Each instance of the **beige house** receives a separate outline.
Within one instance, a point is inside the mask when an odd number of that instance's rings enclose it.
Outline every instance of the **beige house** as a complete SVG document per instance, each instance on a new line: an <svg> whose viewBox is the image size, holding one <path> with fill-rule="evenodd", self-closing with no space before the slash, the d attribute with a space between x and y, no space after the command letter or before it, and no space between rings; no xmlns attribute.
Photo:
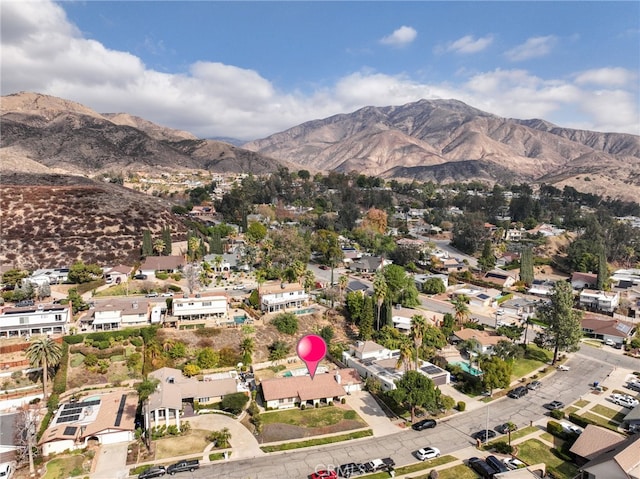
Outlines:
<svg viewBox="0 0 640 479"><path fill-rule="evenodd" d="M301 405L314 406L316 404L340 401L347 393L347 389L359 387L362 382L357 372L353 369L338 369L333 373L316 374L313 379L307 375L267 379L261 382L262 394L267 408L278 409L297 407Z"/></svg>
<svg viewBox="0 0 640 479"><path fill-rule="evenodd" d="M493 354L495 347L499 341L509 341L509 339L504 336L499 335L494 332L471 329L466 328L455 332L454 337L461 341L473 340L475 344L473 352L480 354Z"/></svg>
<svg viewBox="0 0 640 479"><path fill-rule="evenodd" d="M635 435L612 447L585 464L581 469L581 479L640 479L640 435Z"/></svg>
<svg viewBox="0 0 640 479"><path fill-rule="evenodd" d="M591 424L586 426L582 433L571 447L570 453L575 456L575 461L579 466L587 463L606 451L621 443L625 440L625 436L609 429Z"/></svg>
<svg viewBox="0 0 640 479"><path fill-rule="evenodd" d="M258 290L260 301L261 311L269 313L301 308L307 304L310 297L305 291L303 286L298 283L281 283L273 283L261 285Z"/></svg>

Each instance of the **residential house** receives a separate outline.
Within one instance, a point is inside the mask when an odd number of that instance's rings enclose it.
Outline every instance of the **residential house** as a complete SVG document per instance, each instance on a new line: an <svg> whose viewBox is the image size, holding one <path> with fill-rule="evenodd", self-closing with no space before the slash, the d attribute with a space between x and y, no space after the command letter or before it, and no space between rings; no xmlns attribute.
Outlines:
<svg viewBox="0 0 640 479"><path fill-rule="evenodd" d="M496 266L499 268L505 267L509 264L516 262L520 260L520 254L516 252L506 252L500 257L496 259Z"/></svg>
<svg viewBox="0 0 640 479"><path fill-rule="evenodd" d="M620 296L619 292L596 290L588 289L584 289L580 292L579 305L585 309L594 310L611 313L613 313L619 304Z"/></svg>
<svg viewBox="0 0 640 479"><path fill-rule="evenodd" d="M134 440L135 420L138 399L136 393L119 391L90 397L78 402L71 402L60 405L47 429L38 443L42 448L44 456L87 447L90 441L95 441L101 444L127 443Z"/></svg>
<svg viewBox="0 0 640 479"><path fill-rule="evenodd" d="M527 232L522 228L518 229L519 228L509 228L505 233L505 239L508 241L518 241L522 240L525 236Z"/></svg>
<svg viewBox="0 0 640 479"><path fill-rule="evenodd" d="M104 273L105 282L108 284L119 284L127 282L132 271L132 267L120 264L114 267L106 269Z"/></svg>
<svg viewBox="0 0 640 479"><path fill-rule="evenodd" d="M181 297L174 297L172 303L172 315L179 320L214 319L223 322L229 319L228 308L228 297L217 293L197 293L192 295L185 294Z"/></svg>
<svg viewBox="0 0 640 479"><path fill-rule="evenodd" d="M0 308L0 338L18 337L27 336L38 334L64 334L68 332L68 328L73 319L73 311L70 304L45 304L41 303L33 306L23 307L8 307Z"/></svg>
<svg viewBox="0 0 640 479"><path fill-rule="evenodd" d="M579 467L594 459L601 454L606 451L621 443L625 440L625 436L610 429L592 424L588 424L578 438L571 447L569 451L572 456L575 457L575 462Z"/></svg>
<svg viewBox="0 0 640 479"><path fill-rule="evenodd" d="M157 387L145 402L142 410L144 417L146 429L162 425L168 426L174 424L179 430L181 422L180 416L184 406L193 409L194 403L203 404L210 404L221 401L226 395L239 392L249 393L246 389L239 384L237 378L230 374L228 378L205 381L201 381L184 376L181 370L165 367L149 373L148 377L158 381Z"/></svg>
<svg viewBox="0 0 640 479"><path fill-rule="evenodd" d="M517 274L512 271L508 271L497 269L489 271L483 276L483 280L494 284L502 288L508 288L512 286L517 280Z"/></svg>
<svg viewBox="0 0 640 479"><path fill-rule="evenodd" d="M597 281L597 274L592 273L574 272L571 277L571 284L573 289L595 288Z"/></svg>
<svg viewBox="0 0 640 479"><path fill-rule="evenodd" d="M309 300L309 296L305 291L303 286L298 283L272 283L259 286L258 291L262 311L269 313L294 309L299 309L305 306Z"/></svg>
<svg viewBox="0 0 640 479"><path fill-rule="evenodd" d="M413 277L417 290L423 292L425 283L431 279L437 279L443 282L444 289L448 288L449 284L449 276L445 274L417 274Z"/></svg>
<svg viewBox="0 0 640 479"><path fill-rule="evenodd" d="M471 340L474 342L473 353L489 355L493 354L495 347L499 341L509 341L509 339L494 332L477 330L466 328L455 332L453 334L454 339L460 341L467 341Z"/></svg>
<svg viewBox="0 0 640 479"><path fill-rule="evenodd" d="M383 390L392 390L396 388L395 382L401 378L405 371L405 366L399 360L399 350L392 351L372 341L358 341L342 354L342 360L344 364L355 369L363 379L372 378L379 381ZM450 373L428 362L420 360L419 371L433 381L435 385L449 384L450 380Z"/></svg>
<svg viewBox="0 0 640 479"><path fill-rule="evenodd" d="M400 331L405 333L409 333L411 329L411 321L414 316L423 316L426 320L427 324L435 325L438 320L442 319L443 315L438 313L438 318L433 319L434 314L423 310L402 307L398 305L392 310L392 318L393 326Z"/></svg>
<svg viewBox="0 0 640 479"><path fill-rule="evenodd" d="M549 297L552 293L555 286L555 281L548 280L534 279L533 283L527 292L528 294L545 297Z"/></svg>
<svg viewBox="0 0 640 479"><path fill-rule="evenodd" d="M437 259L434 262L434 269L440 272L448 274L454 272L458 272L468 269L467 265L462 261L457 258L453 257L447 257L437 258L437 256L433 256Z"/></svg>
<svg viewBox="0 0 640 479"><path fill-rule="evenodd" d="M346 292L360 292L364 294L370 294L374 292L370 284L365 283L357 280L352 280L347 283Z"/></svg>
<svg viewBox="0 0 640 479"><path fill-rule="evenodd" d="M632 337L635 333L637 327L633 323L611 318L607 316L604 316L591 313L586 313L583 318L582 323L582 330L586 336L604 341L611 340L618 344L623 344L627 339Z"/></svg>
<svg viewBox="0 0 640 479"><path fill-rule="evenodd" d="M262 394L267 408L282 409L296 407L301 405L310 406L340 401L349 393L360 390L362 382L357 371L351 368L337 369L334 373L324 373L316 374L313 379L308 375L266 379L261 382Z"/></svg>
<svg viewBox="0 0 640 479"><path fill-rule="evenodd" d="M383 269L387 265L393 262L377 256L363 256L358 259L353 261L349 266L350 270L357 273L374 274L378 271Z"/></svg>
<svg viewBox="0 0 640 479"><path fill-rule="evenodd" d="M466 297L470 306L477 307L488 307L494 304L501 295L499 290L491 288L480 288L467 285L462 286L451 293L451 297L456 298L462 296Z"/></svg>
<svg viewBox="0 0 640 479"><path fill-rule="evenodd" d="M139 268L139 273L151 277L155 277L156 270L157 271L169 273L174 273L182 270L186 263L184 256L148 256Z"/></svg>
<svg viewBox="0 0 640 479"><path fill-rule="evenodd" d="M115 330L128 327L139 327L162 322L166 308L166 302L160 298L151 300L146 298L136 298L123 299L119 298L114 298L103 302L99 302L82 317L80 321L84 329L88 327L95 331L100 331Z"/></svg>
<svg viewBox="0 0 640 479"><path fill-rule="evenodd" d="M619 269L614 272L610 278L613 283L618 285L623 282L628 283L633 286L640 286L640 269Z"/></svg>
<svg viewBox="0 0 640 479"><path fill-rule="evenodd" d="M560 228L556 227L550 224L543 224L545 223L537 225L534 229L528 231L531 235L539 234L545 237L559 236L565 233L567 230Z"/></svg>
<svg viewBox="0 0 640 479"><path fill-rule="evenodd" d="M37 269L29 276L23 279L23 283L26 282L30 283L37 287L47 284L57 284L66 282L68 279L69 268L54 268L52 269L48 268L46 269Z"/></svg>
<svg viewBox="0 0 640 479"><path fill-rule="evenodd" d="M630 432L640 432L640 405L635 407L625 416L623 421Z"/></svg>
<svg viewBox="0 0 640 479"><path fill-rule="evenodd" d="M599 455L581 467L581 479L640 479L640 434L636 434Z"/></svg>
<svg viewBox="0 0 640 479"><path fill-rule="evenodd" d="M508 314L520 317L524 317L534 313L539 305L541 304L542 300L533 300L522 297L514 297L501 303L500 306L503 311Z"/></svg>

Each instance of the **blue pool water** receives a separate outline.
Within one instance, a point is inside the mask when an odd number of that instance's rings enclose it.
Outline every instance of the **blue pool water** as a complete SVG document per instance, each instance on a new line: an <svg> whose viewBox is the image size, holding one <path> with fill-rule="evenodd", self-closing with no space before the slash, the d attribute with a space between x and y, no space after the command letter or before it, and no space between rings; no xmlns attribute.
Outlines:
<svg viewBox="0 0 640 479"><path fill-rule="evenodd" d="M237 324L242 324L246 321L247 317L246 315L243 315L239 316L234 316L234 322Z"/></svg>
<svg viewBox="0 0 640 479"><path fill-rule="evenodd" d="M463 371L474 376L480 376L484 373L478 369L469 365L467 362L461 361L451 362L450 364L456 365L460 367Z"/></svg>

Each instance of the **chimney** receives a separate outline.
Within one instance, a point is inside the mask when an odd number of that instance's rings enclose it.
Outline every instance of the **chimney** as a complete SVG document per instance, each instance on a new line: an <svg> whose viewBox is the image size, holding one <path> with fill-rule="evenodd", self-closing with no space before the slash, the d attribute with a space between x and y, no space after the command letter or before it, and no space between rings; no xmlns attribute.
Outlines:
<svg viewBox="0 0 640 479"><path fill-rule="evenodd" d="M336 382L339 384L341 384L341 377L339 373L340 372L336 372L335 377Z"/></svg>

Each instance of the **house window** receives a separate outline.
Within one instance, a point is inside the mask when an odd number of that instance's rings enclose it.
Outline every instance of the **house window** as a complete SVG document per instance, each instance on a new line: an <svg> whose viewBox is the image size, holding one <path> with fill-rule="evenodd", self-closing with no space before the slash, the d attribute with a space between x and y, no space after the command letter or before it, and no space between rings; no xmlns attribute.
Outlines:
<svg viewBox="0 0 640 479"><path fill-rule="evenodd" d="M189 302L188 304L189 306L193 306L196 304L193 302Z"/></svg>
<svg viewBox="0 0 640 479"><path fill-rule="evenodd" d="M212 304L212 302L210 301L206 302L203 302L202 305L206 307L209 306L213 305Z"/></svg>
<svg viewBox="0 0 640 479"><path fill-rule="evenodd" d="M198 399L198 402L202 403L206 403L210 401L210 398L208 397L203 397Z"/></svg>
<svg viewBox="0 0 640 479"><path fill-rule="evenodd" d="M28 318L26 317L19 317L19 324L28 324Z"/></svg>
<svg viewBox="0 0 640 479"><path fill-rule="evenodd" d="M62 319L63 319L61 314L56 314L55 317L55 321L62 321Z"/></svg>
<svg viewBox="0 0 640 479"><path fill-rule="evenodd" d="M182 303L178 303L173 306L180 308L184 306Z"/></svg>

